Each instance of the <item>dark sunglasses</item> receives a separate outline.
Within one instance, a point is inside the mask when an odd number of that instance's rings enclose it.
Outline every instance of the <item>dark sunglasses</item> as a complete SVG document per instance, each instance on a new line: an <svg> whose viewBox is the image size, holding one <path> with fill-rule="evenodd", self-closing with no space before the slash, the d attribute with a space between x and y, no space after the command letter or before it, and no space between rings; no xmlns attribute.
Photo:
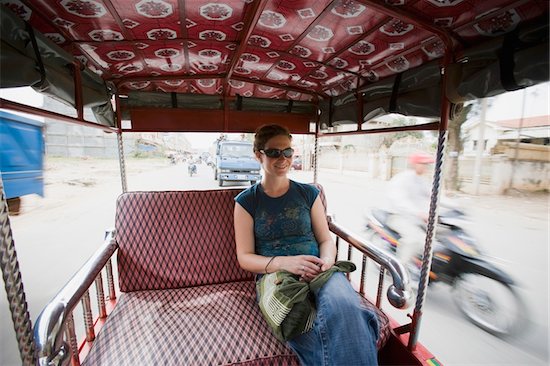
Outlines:
<svg viewBox="0 0 550 366"><path fill-rule="evenodd" d="M293 149L289 147L290 148L282 149L284 150L276 149L271 149L261 150L259 151L267 156L267 157L272 158L279 158L282 154L285 158L289 158L292 157L294 153Z"/></svg>

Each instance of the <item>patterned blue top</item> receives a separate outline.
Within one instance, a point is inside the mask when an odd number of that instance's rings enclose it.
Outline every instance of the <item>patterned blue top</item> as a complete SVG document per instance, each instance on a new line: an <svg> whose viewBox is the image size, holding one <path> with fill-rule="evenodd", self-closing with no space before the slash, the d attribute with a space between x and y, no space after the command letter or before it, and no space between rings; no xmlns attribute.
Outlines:
<svg viewBox="0 0 550 366"><path fill-rule="evenodd" d="M319 193L318 189L308 184L300 183L290 180L289 190L282 196L275 198L269 197L264 191L259 182L239 194L235 199L254 219L255 253L264 256L307 255L319 256L319 248L313 232L311 220L311 208Z"/></svg>

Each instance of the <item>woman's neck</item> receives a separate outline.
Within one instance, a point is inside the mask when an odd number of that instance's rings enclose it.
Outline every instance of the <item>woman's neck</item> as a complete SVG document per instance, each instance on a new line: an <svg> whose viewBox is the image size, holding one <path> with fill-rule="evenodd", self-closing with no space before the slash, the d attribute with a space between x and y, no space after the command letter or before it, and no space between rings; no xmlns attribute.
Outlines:
<svg viewBox="0 0 550 366"><path fill-rule="evenodd" d="M288 191L290 183L290 181L287 176L281 177L269 177L265 176L261 183L263 190L267 195L273 197L277 197L282 195Z"/></svg>

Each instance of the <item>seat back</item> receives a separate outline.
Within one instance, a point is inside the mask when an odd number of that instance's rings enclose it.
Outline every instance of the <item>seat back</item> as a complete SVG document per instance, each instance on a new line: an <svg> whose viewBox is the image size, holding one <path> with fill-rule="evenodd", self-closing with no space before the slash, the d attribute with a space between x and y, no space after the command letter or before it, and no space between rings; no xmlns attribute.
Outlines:
<svg viewBox="0 0 550 366"><path fill-rule="evenodd" d="M120 290L124 292L187 287L254 279L252 274L240 268L236 255L233 218L234 198L241 190L236 188L222 190L155 192L132 192L123 194L117 199L116 218L116 239L119 247L117 260L118 266Z"/></svg>

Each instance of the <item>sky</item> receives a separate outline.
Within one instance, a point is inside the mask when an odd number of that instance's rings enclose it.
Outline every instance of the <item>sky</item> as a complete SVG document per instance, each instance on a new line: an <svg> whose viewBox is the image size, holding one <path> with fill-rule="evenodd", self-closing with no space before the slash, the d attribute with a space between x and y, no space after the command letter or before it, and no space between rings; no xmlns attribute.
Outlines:
<svg viewBox="0 0 550 366"><path fill-rule="evenodd" d="M491 106L487 111L486 120L493 121L522 118L522 112L524 117L531 117L545 115L550 115L550 83L546 82L535 86L512 92L505 93L489 99ZM523 109L522 107L524 96L525 96L525 105Z"/></svg>
<svg viewBox="0 0 550 366"><path fill-rule="evenodd" d="M522 117L528 117L544 115L550 115L550 83L548 82L517 91L506 93L495 97L489 98L489 107L487 111L486 119L489 121L494 121L510 119L514 119ZM32 88L10 88L8 89L0 89L0 97L29 105L38 107L42 105L42 96L34 91ZM198 149L208 149L219 136L219 133L187 133L186 135L191 143L193 148ZM240 134L230 134L230 136L240 140ZM522 105L525 98L525 106ZM33 118L37 119L37 117L31 116Z"/></svg>

